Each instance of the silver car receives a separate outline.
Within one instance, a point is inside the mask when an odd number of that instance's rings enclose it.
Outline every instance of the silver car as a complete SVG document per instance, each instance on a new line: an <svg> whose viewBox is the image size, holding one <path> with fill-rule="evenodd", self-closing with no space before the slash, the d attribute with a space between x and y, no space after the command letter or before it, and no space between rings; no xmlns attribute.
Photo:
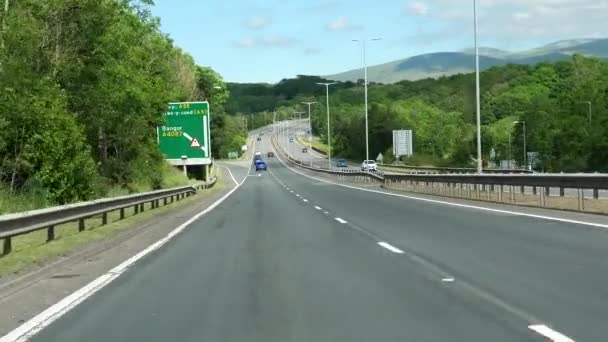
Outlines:
<svg viewBox="0 0 608 342"><path fill-rule="evenodd" d="M364 160L361 166L361 170L364 171L377 171L378 169L376 162L373 160Z"/></svg>

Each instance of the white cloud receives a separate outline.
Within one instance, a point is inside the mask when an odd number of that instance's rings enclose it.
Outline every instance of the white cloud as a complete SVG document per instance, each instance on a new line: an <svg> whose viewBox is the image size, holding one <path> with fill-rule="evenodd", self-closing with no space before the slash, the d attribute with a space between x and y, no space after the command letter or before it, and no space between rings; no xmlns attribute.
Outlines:
<svg viewBox="0 0 608 342"><path fill-rule="evenodd" d="M517 42L521 40L551 40L566 39L596 36L608 37L608 27L605 23L608 16L608 0L477 0L480 38L508 42ZM425 15L430 21L424 25L446 26L453 30L454 34L460 32L463 36L469 35L472 28L473 10L472 1L436 0L411 0L408 5L409 14ZM442 10L430 11L431 8Z"/></svg>
<svg viewBox="0 0 608 342"><path fill-rule="evenodd" d="M246 38L248 39L239 40L236 44L236 46L243 48L251 48L256 46L257 44L257 42L253 39Z"/></svg>
<svg viewBox="0 0 608 342"><path fill-rule="evenodd" d="M326 29L332 31L341 31L359 29L362 27L354 25L353 25L348 18L344 16L340 16L326 26Z"/></svg>
<svg viewBox="0 0 608 342"><path fill-rule="evenodd" d="M274 35L270 36L262 37L261 41L261 45L267 46L270 47L288 47L296 43L298 41L294 38L280 35Z"/></svg>
<svg viewBox="0 0 608 342"><path fill-rule="evenodd" d="M428 14L429 12L429 6L425 3L418 1L413 1L409 3L408 8L408 12L413 15L420 16L424 16Z"/></svg>
<svg viewBox="0 0 608 342"><path fill-rule="evenodd" d="M244 26L250 29L254 30L258 30L267 27L271 22L272 21L270 17L256 16L252 16L244 22Z"/></svg>
<svg viewBox="0 0 608 342"><path fill-rule="evenodd" d="M303 51L304 54L309 55L313 55L318 54L322 52L322 50L318 48L314 48L310 47L309 48L305 48Z"/></svg>
<svg viewBox="0 0 608 342"><path fill-rule="evenodd" d="M295 38L279 35L270 35L266 36L255 38L257 39L247 38L239 41L235 43L235 46L242 48L268 47L286 48L294 45L298 42Z"/></svg>

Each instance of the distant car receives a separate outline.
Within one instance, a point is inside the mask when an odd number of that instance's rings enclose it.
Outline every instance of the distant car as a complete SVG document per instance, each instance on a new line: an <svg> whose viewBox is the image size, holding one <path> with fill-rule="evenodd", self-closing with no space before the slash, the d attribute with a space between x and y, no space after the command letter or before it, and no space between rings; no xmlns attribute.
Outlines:
<svg viewBox="0 0 608 342"><path fill-rule="evenodd" d="M302 153L307 153L308 152L308 148L304 147L302 149Z"/></svg>
<svg viewBox="0 0 608 342"><path fill-rule="evenodd" d="M364 171L377 171L378 169L376 162L373 160L364 160L361 166L361 170Z"/></svg>
<svg viewBox="0 0 608 342"><path fill-rule="evenodd" d="M263 160L259 159L255 161L255 165L256 171L262 170L267 171L267 166L265 162Z"/></svg>
<svg viewBox="0 0 608 342"><path fill-rule="evenodd" d="M292 143L293 143L293 138L289 138L289 142Z"/></svg>
<svg viewBox="0 0 608 342"><path fill-rule="evenodd" d="M340 160L337 160L336 167L340 168L344 168L348 167L348 165L346 161L347 160L342 159L338 159Z"/></svg>
<svg viewBox="0 0 608 342"><path fill-rule="evenodd" d="M267 155L267 157L272 158L270 157L274 157L274 153L272 152L268 152Z"/></svg>
<svg viewBox="0 0 608 342"><path fill-rule="evenodd" d="M257 141L261 141L261 137L259 135L257 138Z"/></svg>

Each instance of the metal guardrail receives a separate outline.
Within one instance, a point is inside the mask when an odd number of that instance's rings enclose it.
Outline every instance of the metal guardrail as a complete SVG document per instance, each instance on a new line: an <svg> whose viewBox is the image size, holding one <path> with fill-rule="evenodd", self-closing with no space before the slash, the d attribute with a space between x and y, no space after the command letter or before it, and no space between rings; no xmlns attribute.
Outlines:
<svg viewBox="0 0 608 342"><path fill-rule="evenodd" d="M608 214L608 200L600 199L600 191L608 191L608 174L536 174L532 173L488 174L469 174L399 173L395 174L385 173L377 173L374 178L381 181L384 188L451 197L457 197L475 200L531 206L549 207L559 209ZM320 172L343 176L352 175L369 177L371 174L355 170L336 171L309 166L296 159L289 157L280 146L275 145L276 151L281 151L290 162L301 167Z"/></svg>
<svg viewBox="0 0 608 342"><path fill-rule="evenodd" d="M277 151L281 153L289 162L300 167L311 170L328 174L347 177L350 176L355 176L368 177L380 181L384 180L382 171L364 171L349 169L338 169L332 170L308 165L304 162L300 160L294 158L289 155L281 146L277 144L273 137L271 140L271 142Z"/></svg>
<svg viewBox="0 0 608 342"><path fill-rule="evenodd" d="M563 190L567 188L578 189L592 189L594 193L594 198L598 198L599 190L603 190L608 189L608 175L598 175L594 174L586 175L541 174L536 174L530 175L526 174L498 175L489 175L485 174L479 175L432 174L422 175L398 175L392 174L384 176L386 183L400 181L407 181L437 183L454 184L467 184L528 187L549 189L552 188L559 188L563 197Z"/></svg>
<svg viewBox="0 0 608 342"><path fill-rule="evenodd" d="M432 172L441 173L456 173L460 174L467 173L476 173L478 169L472 168L444 167L433 167L415 166L395 164L379 164L379 167L411 170ZM491 174L532 174L533 172L529 170L517 169L484 169L482 173Z"/></svg>
<svg viewBox="0 0 608 342"><path fill-rule="evenodd" d="M206 189L212 187L216 181L215 177L209 182L188 186L154 191L132 195L90 201L43 209L5 215L0 216L0 239L3 239L3 255L9 254L12 250L12 238L17 236L47 229L47 242L55 240L55 226L71 222L78 222L78 232L85 231L85 220L101 215L102 225L106 225L108 221L108 213L115 211L120 211L120 219L125 219L125 209L133 207L134 215L144 211L146 203L151 203L151 209L160 207L160 200L163 200L163 205L177 201L196 193L197 189Z"/></svg>

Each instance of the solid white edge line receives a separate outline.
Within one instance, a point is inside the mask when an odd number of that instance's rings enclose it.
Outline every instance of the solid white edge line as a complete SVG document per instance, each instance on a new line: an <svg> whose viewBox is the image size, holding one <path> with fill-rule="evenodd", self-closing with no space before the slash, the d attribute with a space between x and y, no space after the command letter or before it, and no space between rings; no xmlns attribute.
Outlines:
<svg viewBox="0 0 608 342"><path fill-rule="evenodd" d="M574 340L552 329L545 325L539 325L541 324L537 325L532 325L528 326L528 328L549 339L554 342L575 342Z"/></svg>
<svg viewBox="0 0 608 342"><path fill-rule="evenodd" d="M336 218L334 219L342 224L344 224L349 223L341 218Z"/></svg>
<svg viewBox="0 0 608 342"><path fill-rule="evenodd" d="M191 224L215 208L241 187L247 178L246 176L240 184L236 181L229 168L226 167L235 183L235 187L222 197L205 209L189 219L169 233L164 237L148 247L92 281L43 311L7 334L0 338L0 342L22 342L26 341L61 317L79 304L103 288L121 275L141 259L152 252L157 250L176 236L182 232Z"/></svg>
<svg viewBox="0 0 608 342"><path fill-rule="evenodd" d="M235 184L236 185L237 185L238 187L239 183L234 176L229 168L225 166L222 166L229 172L229 176L230 175L232 179Z"/></svg>
<svg viewBox="0 0 608 342"><path fill-rule="evenodd" d="M568 219L554 217L541 215L524 213L508 210L490 208L444 201L411 196L369 189L355 187L330 181L305 174L288 165L278 156L279 161L288 169L293 172L314 180L342 187L368 192L420 201L451 206L490 212L518 216L527 217L560 222L587 226L599 228L608 229L608 224L604 224Z"/></svg>
<svg viewBox="0 0 608 342"><path fill-rule="evenodd" d="M376 243L378 244L378 245L394 253L398 254L402 254L405 253L401 250L397 248L386 242L382 242L384 241Z"/></svg>

